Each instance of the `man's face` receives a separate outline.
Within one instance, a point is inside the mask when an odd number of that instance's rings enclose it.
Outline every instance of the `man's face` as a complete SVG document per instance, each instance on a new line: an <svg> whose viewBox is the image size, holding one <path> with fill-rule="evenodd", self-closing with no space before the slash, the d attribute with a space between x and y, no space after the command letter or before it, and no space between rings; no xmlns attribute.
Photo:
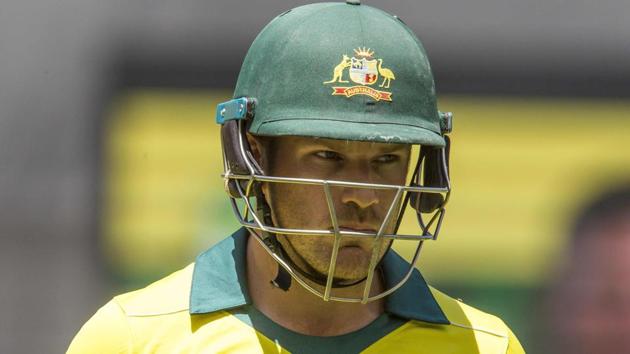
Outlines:
<svg viewBox="0 0 630 354"><path fill-rule="evenodd" d="M410 145L347 141L301 137L280 137L274 139L271 150L266 153L268 157L266 173L273 176L305 178L384 184L405 185L410 153ZM272 210L272 217L275 225L285 228L333 230L333 224L322 186L280 183L268 183L262 187ZM340 230L372 232L376 233L380 227L395 196L395 191L344 187L331 187L331 193ZM328 272L334 237L330 236L296 235L278 235L278 240L291 258L297 265L320 276L325 276ZM366 276L374 242L372 238L342 237L335 273L335 279L348 281L361 279ZM391 241L383 241L380 256L381 258ZM395 219L387 225L386 232L393 232Z"/></svg>

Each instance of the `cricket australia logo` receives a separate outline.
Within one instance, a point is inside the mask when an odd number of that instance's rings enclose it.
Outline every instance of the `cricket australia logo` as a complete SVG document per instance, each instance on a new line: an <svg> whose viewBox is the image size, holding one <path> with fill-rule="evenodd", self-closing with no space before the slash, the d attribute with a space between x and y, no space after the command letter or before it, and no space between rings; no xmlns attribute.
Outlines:
<svg viewBox="0 0 630 354"><path fill-rule="evenodd" d="M333 90L332 95L342 95L349 98L355 95L365 95L370 97L377 101L382 100L392 102L391 91L382 91L369 87L379 81L379 75L383 78L378 88L389 89L392 80L395 80L395 76L391 69L382 67L383 59L373 59L374 52L367 48L358 48L354 50L355 55L351 58L344 54L340 63L333 69L333 78L329 81L325 81L324 84L343 83L350 83L350 81L342 79L347 68L349 73L348 75L350 80L359 85L349 86L332 86Z"/></svg>

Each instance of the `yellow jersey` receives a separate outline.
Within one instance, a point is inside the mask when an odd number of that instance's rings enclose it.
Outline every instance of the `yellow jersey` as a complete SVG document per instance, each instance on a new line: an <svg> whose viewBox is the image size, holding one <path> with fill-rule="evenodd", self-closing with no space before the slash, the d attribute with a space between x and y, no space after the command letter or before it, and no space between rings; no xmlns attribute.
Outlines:
<svg viewBox="0 0 630 354"><path fill-rule="evenodd" d="M245 267L248 230L240 229L231 236L198 256L195 263L143 289L117 296L101 308L80 330L70 345L67 353L319 353L467 353L518 354L524 351L517 339L501 319L480 311L451 298L426 284L419 271L415 270L410 278L402 287L386 298L385 313L367 326L354 332L338 336L322 337L304 335L285 329L269 319L252 305L247 290ZM391 249L382 262L384 280L401 278L409 264Z"/></svg>

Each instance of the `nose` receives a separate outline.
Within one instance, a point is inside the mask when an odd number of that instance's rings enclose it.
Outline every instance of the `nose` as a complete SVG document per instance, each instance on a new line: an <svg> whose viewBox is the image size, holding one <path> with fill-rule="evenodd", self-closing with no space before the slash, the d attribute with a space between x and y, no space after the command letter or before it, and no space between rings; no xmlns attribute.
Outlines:
<svg viewBox="0 0 630 354"><path fill-rule="evenodd" d="M360 209L366 209L371 207L379 203L379 198L376 190L369 188L344 188L341 199L342 203L349 205L353 204Z"/></svg>
<svg viewBox="0 0 630 354"><path fill-rule="evenodd" d="M360 210L363 209L367 209L379 203L379 198L378 193L375 189L369 188L342 187L341 201L344 205L356 207ZM369 161L366 159L360 159L357 161L348 161L343 170L339 174L338 179L343 180L357 182L373 182L373 176Z"/></svg>

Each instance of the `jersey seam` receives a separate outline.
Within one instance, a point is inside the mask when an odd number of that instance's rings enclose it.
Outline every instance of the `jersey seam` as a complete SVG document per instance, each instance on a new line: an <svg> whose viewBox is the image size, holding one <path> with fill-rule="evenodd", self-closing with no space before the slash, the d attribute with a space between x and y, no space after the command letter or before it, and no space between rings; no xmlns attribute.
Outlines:
<svg viewBox="0 0 630 354"><path fill-rule="evenodd" d="M508 336L505 341L505 345L503 353L506 354L508 354L510 345L510 340L509 336Z"/></svg>
<svg viewBox="0 0 630 354"><path fill-rule="evenodd" d="M118 303L114 298L113 302L119 309L123 315L128 334L128 353L133 353L134 341L134 334L130 324L128 320L128 316L129 317L127 313L121 305L122 304Z"/></svg>
<svg viewBox="0 0 630 354"><path fill-rule="evenodd" d="M507 339L508 337L507 335L503 335L493 331L481 328L471 327L473 326L468 326L454 322L450 321L452 326L453 325L457 327L458 327L475 331L477 331L496 336L502 338Z"/></svg>
<svg viewBox="0 0 630 354"><path fill-rule="evenodd" d="M183 309L166 312L156 313L138 314L130 313L126 313L126 316L131 317L141 318L142 317L152 317L166 315L170 315L189 311L188 307L187 309Z"/></svg>

